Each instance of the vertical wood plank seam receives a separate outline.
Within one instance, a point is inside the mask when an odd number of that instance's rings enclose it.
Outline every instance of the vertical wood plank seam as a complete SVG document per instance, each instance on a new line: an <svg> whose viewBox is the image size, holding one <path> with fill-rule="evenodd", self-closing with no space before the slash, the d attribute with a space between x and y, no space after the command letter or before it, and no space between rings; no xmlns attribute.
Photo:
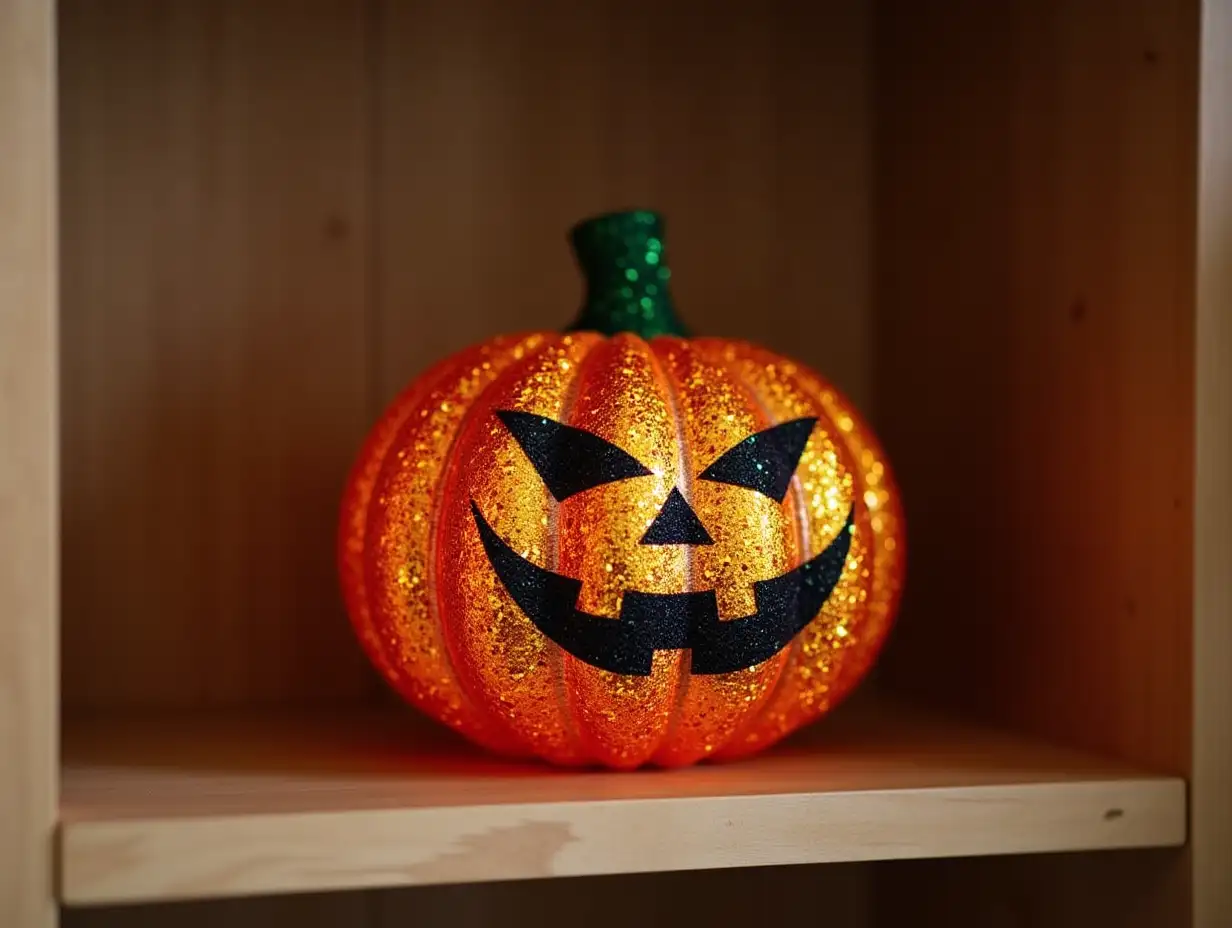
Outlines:
<svg viewBox="0 0 1232 928"><path fill-rule="evenodd" d="M383 313L380 283L383 265L382 228L379 192L383 187L382 130L384 57L384 45L382 41L384 18L384 0L364 0L365 108L365 140L366 150L365 207L366 235L363 290L364 306L363 318L367 336L366 361L367 417L374 422L389 398L384 395L382 373L384 369L381 332Z"/></svg>

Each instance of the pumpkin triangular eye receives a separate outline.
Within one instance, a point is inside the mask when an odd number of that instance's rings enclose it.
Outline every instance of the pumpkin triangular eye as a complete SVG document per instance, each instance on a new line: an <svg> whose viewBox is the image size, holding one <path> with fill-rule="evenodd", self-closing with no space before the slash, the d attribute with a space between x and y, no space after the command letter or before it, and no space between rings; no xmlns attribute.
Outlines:
<svg viewBox="0 0 1232 928"><path fill-rule="evenodd" d="M499 410L496 414L513 436L536 469L552 496L559 502L577 493L604 484L634 477L652 475L651 471L622 449L588 431L563 424L539 415L519 411Z"/></svg>
<svg viewBox="0 0 1232 928"><path fill-rule="evenodd" d="M700 479L749 488L781 503L783 499L817 419L813 417L789 421L750 436L723 454L700 474Z"/></svg>

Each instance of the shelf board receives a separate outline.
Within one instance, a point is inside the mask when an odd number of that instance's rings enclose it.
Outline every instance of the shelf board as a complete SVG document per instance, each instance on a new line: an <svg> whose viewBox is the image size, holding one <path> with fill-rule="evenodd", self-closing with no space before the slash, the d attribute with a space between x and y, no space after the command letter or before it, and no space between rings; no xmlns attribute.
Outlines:
<svg viewBox="0 0 1232 928"><path fill-rule="evenodd" d="M407 713L372 711L112 719L65 726L60 846L61 897L68 904L96 904L609 873L1175 845L1185 839L1186 798L1183 780L1140 772L1114 762L899 708L878 705L849 708L759 758L672 771L565 771L489 758Z"/></svg>

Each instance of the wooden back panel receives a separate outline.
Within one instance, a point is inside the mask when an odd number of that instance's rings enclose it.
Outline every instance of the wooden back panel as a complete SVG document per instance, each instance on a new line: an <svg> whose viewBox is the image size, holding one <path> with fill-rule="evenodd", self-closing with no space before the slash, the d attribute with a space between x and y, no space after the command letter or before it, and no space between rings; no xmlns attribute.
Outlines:
<svg viewBox="0 0 1232 928"><path fill-rule="evenodd" d="M1187 776L1192 768L1194 445L1194 259L1198 5L1047 0L991 4L968 0L937 4L882 0L877 21L876 393L886 439L902 471L910 534L909 603L882 668L885 685L1054 739ZM874 878L877 925L1179 927L1190 923L1192 863L1186 850L1126 855L1079 855L913 863L879 868Z"/></svg>
<svg viewBox="0 0 1232 928"><path fill-rule="evenodd" d="M981 2L847 4L463 2L155 0L60 3L63 263L63 694L68 711L370 699L379 689L353 642L336 595L332 554L336 499L353 451L384 402L433 359L498 330L561 326L580 297L563 231L581 215L638 204L664 210L678 303L695 329L754 338L818 366L875 415L906 490L912 551L907 608L881 674L895 689L1173 772L1191 770L1195 138L1197 3ZM1133 880L1137 903L1115 911L1126 924L1183 924L1190 861L1167 851L1118 866L1112 857L911 865L878 870L879 917L1016 923L1004 900L1044 884L1058 890L1031 915L1041 924L1093 922L1119 881ZM479 925L524 890L462 888L418 894L275 901L192 910L203 919L281 918L381 925L436 910L443 924L461 910ZM524 891L592 906L624 894L577 883ZM866 868L850 868L835 894L862 925ZM670 897L679 885L664 876L630 891ZM1208 584L1198 602L1215 615L1227 605ZM756 892L767 877L724 875ZM1205 830L1207 847L1226 843L1226 830ZM1200 640L1222 642L1212 622Z"/></svg>
<svg viewBox="0 0 1232 928"><path fill-rule="evenodd" d="M1193 5L1137 2L1116 6L1061 0L999 4L960 0L939 7L885 0L878 23L878 151L876 393L886 441L902 475L909 527L908 605L883 667L890 684L1041 734L1176 773L1188 772L1192 623L1193 426L1196 19Z"/></svg>
<svg viewBox="0 0 1232 928"><path fill-rule="evenodd" d="M64 695L69 712L366 699L378 688L353 643L337 598L332 563L335 505L350 457L384 402L435 358L497 331L564 326L578 307L581 287L563 236L570 223L592 212L643 204L664 211L678 304L696 329L755 338L819 366L859 400L870 395L868 10L793 6L536 3L533 8L496 1L389 3L118 0L102 9L87 0L61 3L64 236ZM854 866L817 873L817 868L573 881L66 913L66 925L254 925L543 924L544 907L563 925L578 911L617 922L618 901L636 902L650 923L823 906L839 928L864 925L866 868Z"/></svg>
<svg viewBox="0 0 1232 928"><path fill-rule="evenodd" d="M366 699L377 689L342 615L332 561L336 505L350 457L384 402L432 360L497 331L562 327L576 313L581 289L564 236L570 223L590 213L642 203L665 212L678 304L697 330L755 338L820 367L860 400L869 394L867 12L857 4L838 7L542 3L529 7L493 0L394 3L117 0L105 5L69 0L61 5L64 228L64 692L68 710Z"/></svg>
<svg viewBox="0 0 1232 928"><path fill-rule="evenodd" d="M368 332L366 32L351 3L315 1L297 5L123 0L118 4L66 3L61 5L63 265L63 429L64 699L68 710L358 697L373 685L338 610L332 543L342 477L369 414Z"/></svg>

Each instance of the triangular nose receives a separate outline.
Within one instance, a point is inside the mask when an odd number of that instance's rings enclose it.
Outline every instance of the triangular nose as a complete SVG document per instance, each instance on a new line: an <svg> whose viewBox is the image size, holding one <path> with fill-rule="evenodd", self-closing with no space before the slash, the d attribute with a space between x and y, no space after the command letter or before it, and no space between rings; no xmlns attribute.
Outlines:
<svg viewBox="0 0 1232 928"><path fill-rule="evenodd" d="M710 545L714 543L704 526L677 488L673 488L662 508L640 541L641 544L654 545L686 544L693 545Z"/></svg>

